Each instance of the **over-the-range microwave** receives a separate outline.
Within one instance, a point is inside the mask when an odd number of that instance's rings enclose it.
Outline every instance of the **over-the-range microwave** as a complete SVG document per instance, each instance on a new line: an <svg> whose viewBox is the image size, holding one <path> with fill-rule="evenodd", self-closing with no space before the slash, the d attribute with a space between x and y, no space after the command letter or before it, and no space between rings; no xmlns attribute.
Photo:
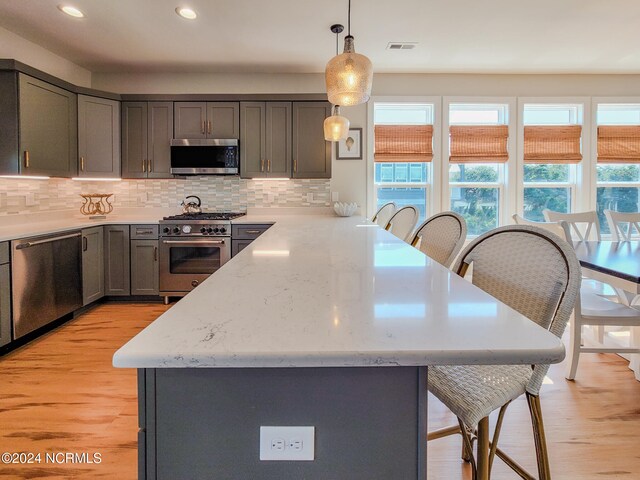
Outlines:
<svg viewBox="0 0 640 480"><path fill-rule="evenodd" d="M237 139L173 139L171 143L171 173L179 175L237 175L239 171L239 151Z"/></svg>

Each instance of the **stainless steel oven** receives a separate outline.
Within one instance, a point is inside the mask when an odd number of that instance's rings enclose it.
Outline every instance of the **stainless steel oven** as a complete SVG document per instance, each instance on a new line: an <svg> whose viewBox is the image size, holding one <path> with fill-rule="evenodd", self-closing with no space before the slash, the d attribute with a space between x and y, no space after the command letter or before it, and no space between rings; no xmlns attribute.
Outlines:
<svg viewBox="0 0 640 480"><path fill-rule="evenodd" d="M209 276L222 267L231 257L231 224L229 220L242 214L203 213L190 215L180 215L166 218L161 221L159 257L160 295L165 297L165 302L171 296L183 296L195 288Z"/></svg>

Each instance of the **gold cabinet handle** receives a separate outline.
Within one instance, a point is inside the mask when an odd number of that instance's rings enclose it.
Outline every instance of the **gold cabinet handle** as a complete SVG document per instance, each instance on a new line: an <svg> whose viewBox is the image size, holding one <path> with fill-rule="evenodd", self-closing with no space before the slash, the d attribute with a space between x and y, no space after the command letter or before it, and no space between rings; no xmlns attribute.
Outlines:
<svg viewBox="0 0 640 480"><path fill-rule="evenodd" d="M263 172L264 172L264 163L265 163L264 159L261 159L260 164L260 171Z"/></svg>
<svg viewBox="0 0 640 480"><path fill-rule="evenodd" d="M271 161L269 158L267 161L267 171L270 172L271 170Z"/></svg>
<svg viewBox="0 0 640 480"><path fill-rule="evenodd" d="M153 172L152 171L152 161L153 160L149 159L147 161L147 168L149 173Z"/></svg>
<svg viewBox="0 0 640 480"><path fill-rule="evenodd" d="M202 122L201 133L204 134L205 134L205 126L206 122L204 119Z"/></svg>
<svg viewBox="0 0 640 480"><path fill-rule="evenodd" d="M145 173L146 171L146 162L143 158L142 163L142 172Z"/></svg>
<svg viewBox="0 0 640 480"><path fill-rule="evenodd" d="M297 159L294 159L294 173L297 173L298 169L298 163Z"/></svg>
<svg viewBox="0 0 640 480"><path fill-rule="evenodd" d="M85 169L85 161L83 156L81 156L80 159L80 168L83 173Z"/></svg>
<svg viewBox="0 0 640 480"><path fill-rule="evenodd" d="M154 261L158 261L158 247L154 247Z"/></svg>
<svg viewBox="0 0 640 480"><path fill-rule="evenodd" d="M209 121L207 123L207 133L210 134L212 133L212 123L213 122Z"/></svg>
<svg viewBox="0 0 640 480"><path fill-rule="evenodd" d="M30 166L30 157L29 152L30 151L26 150L24 152L24 160L25 168L29 168Z"/></svg>

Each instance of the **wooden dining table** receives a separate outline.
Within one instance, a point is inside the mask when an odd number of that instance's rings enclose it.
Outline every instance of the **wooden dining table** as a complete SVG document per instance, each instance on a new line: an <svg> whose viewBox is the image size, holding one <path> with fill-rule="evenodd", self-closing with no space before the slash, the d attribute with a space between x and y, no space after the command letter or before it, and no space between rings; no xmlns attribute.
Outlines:
<svg viewBox="0 0 640 480"><path fill-rule="evenodd" d="M596 280L609 284L614 288L623 303L630 304L636 296L640 294L640 241L583 241L573 243L579 261L582 267L584 276ZM636 379L640 380L640 354L631 354L630 367L635 373ZM631 327L631 344L635 346L640 344L640 327Z"/></svg>

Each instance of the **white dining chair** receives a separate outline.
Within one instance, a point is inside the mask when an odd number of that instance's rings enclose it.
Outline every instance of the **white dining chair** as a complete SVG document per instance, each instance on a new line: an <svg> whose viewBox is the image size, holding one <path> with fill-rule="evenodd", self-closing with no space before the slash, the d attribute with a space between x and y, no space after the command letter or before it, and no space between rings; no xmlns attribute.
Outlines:
<svg viewBox="0 0 640 480"><path fill-rule="evenodd" d="M640 213L633 213L619 212L611 210L603 210L611 233L614 241L623 241L640 240Z"/></svg>
<svg viewBox="0 0 640 480"><path fill-rule="evenodd" d="M385 228L397 237L405 241L408 241L415 227L419 217L419 213L416 207L410 205L401 208L394 213L387 224Z"/></svg>
<svg viewBox="0 0 640 480"><path fill-rule="evenodd" d="M570 233L568 224L564 221L554 222L537 222L526 219L519 215L515 214L511 217L517 225L523 225L536 226L544 229L550 232L555 234L565 241L570 237Z"/></svg>
<svg viewBox="0 0 640 480"><path fill-rule="evenodd" d="M394 202L388 202L380 207L377 211L372 218L372 222L377 223L380 227L385 228L393 215L396 211L397 207Z"/></svg>
<svg viewBox="0 0 640 480"><path fill-rule="evenodd" d="M411 245L417 248L431 258L448 268L462 248L466 238L467 227L465 219L460 215L452 211L448 211L434 215L428 219L418 227L411 241Z"/></svg>
<svg viewBox="0 0 640 480"><path fill-rule="evenodd" d="M640 349L632 347L610 346L604 346L605 327L610 326L622 327L633 326L640 326L640 311L597 294L591 288L582 286L580 290L579 300L576 304L574 315L569 331L569 341L567 359L567 367L565 377L569 380L575 380L580 353L640 353ZM567 241L571 242L572 238L568 223L564 220L557 222L531 222L514 214L513 218L516 223L524 223L529 224L536 223L541 227L558 234L564 233ZM595 327L595 336L599 345L595 346L587 346L583 334L584 326ZM581 222L588 217L578 213ZM548 218L561 218L552 215ZM611 297L620 299L620 295ZM590 215L591 221L594 215Z"/></svg>
<svg viewBox="0 0 640 480"><path fill-rule="evenodd" d="M472 268L472 283L561 338L578 296L580 281L580 266L573 248L556 235L537 227L525 225L504 226L490 231L473 240L460 255L453 270L462 277ZM459 425L428 433L428 441L454 434L461 434L463 438L463 459L471 463L474 480L484 480L490 477L493 460L496 455L503 460L523 478L534 478L497 446L504 416L509 403L522 395L526 395L532 422L539 478L548 480L551 476L546 445L539 392L549 365L491 365L429 366L427 388L457 416ZM499 409L494 433L491 440L489 430L489 414ZM473 453L473 441L477 440L476 456Z"/></svg>

